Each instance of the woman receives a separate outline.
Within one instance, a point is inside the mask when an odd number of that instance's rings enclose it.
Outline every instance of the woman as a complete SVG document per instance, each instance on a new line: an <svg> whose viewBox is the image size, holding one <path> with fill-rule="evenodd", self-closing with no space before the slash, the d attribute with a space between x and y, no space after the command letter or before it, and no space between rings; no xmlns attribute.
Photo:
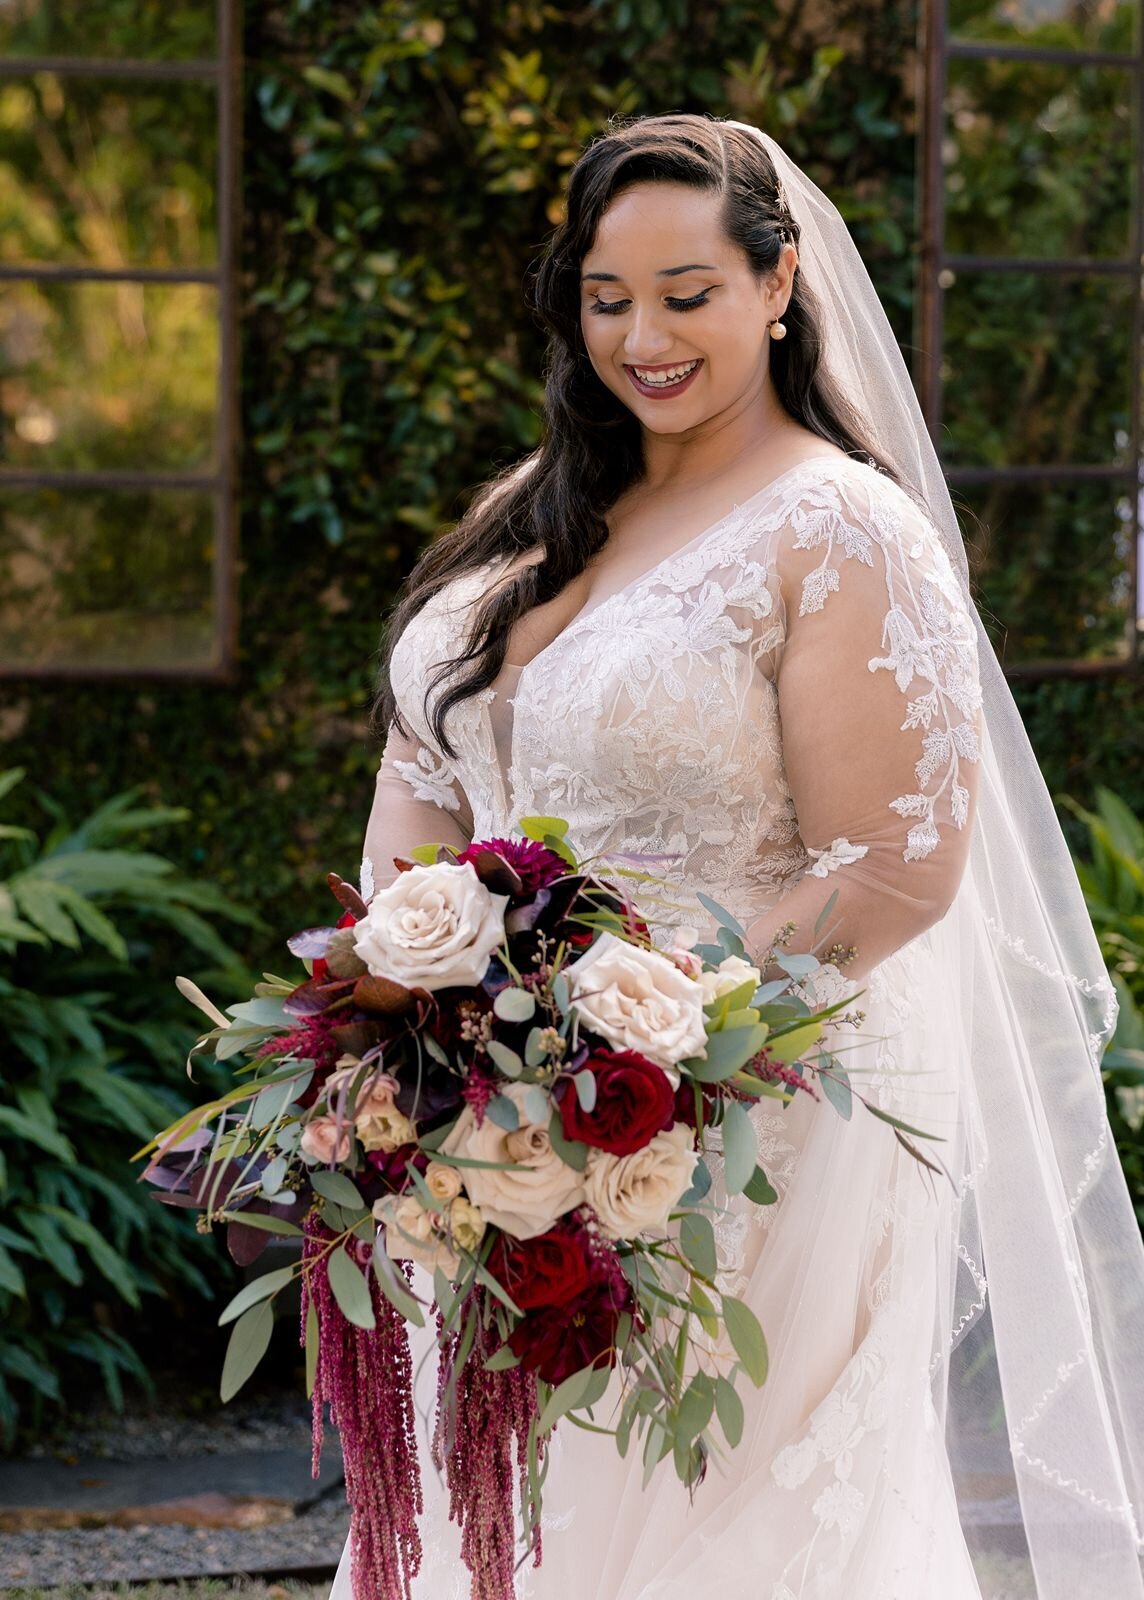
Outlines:
<svg viewBox="0 0 1144 1600"><path fill-rule="evenodd" d="M521 1594L594 1600L974 1600L981 1593L954 1491L947 1439L1001 1452L1042 1597L1144 1597L1139 1564L1141 1384L1132 1324L1144 1298L1144 1256L1108 1134L1097 1067L1116 1009L1057 824L1010 696L973 610L950 498L884 313L837 212L769 137L738 124L682 115L637 120L595 141L572 171L567 210L536 277L535 303L551 334L546 440L422 557L394 614L381 724L388 734L366 838L365 888L387 884L412 846L503 834L524 813L564 816L580 856L655 853L667 890L642 893L663 940L708 923L697 890L732 909L761 953L784 928L787 950L822 950L860 1000L848 1015L845 1063L865 1094L933 1134L949 1178L933 1184L885 1126L811 1104L755 1112L760 1160L780 1196L766 1211L721 1199L720 1271L761 1317L772 1352L767 1384L747 1397L743 1438L689 1500L666 1468L642 1491L642 1465L591 1434L560 1428L547 1481L543 1565L521 1572ZM467 1594L444 1502L427 1463L426 1558L415 1595ZM975 1360L951 1380L951 1354L972 1328ZM348 1549L333 1594L352 1593ZM431 1361L418 1394L432 1408Z"/></svg>

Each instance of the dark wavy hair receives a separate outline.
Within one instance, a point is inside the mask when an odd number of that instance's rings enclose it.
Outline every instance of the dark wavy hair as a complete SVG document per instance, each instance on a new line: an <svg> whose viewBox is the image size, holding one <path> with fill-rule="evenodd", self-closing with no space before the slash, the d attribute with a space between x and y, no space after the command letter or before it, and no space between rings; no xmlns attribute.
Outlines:
<svg viewBox="0 0 1144 1600"><path fill-rule="evenodd" d="M393 720L406 733L389 681L392 650L408 622L444 584L487 563L509 564L513 555L543 546L543 560L528 564L477 605L465 650L433 673L426 694L426 719L443 754L456 755L443 726L450 708L493 683L504 662L510 632L518 617L559 595L608 539L606 513L644 471L641 432L635 416L599 379L590 362L581 332L580 265L592 247L600 220L613 198L636 183L678 182L724 196L722 219L727 236L742 249L759 279L776 268L784 242L799 243L799 225L783 202L774 166L762 141L740 128L697 114L638 117L613 126L589 145L571 171L565 216L550 238L528 286L529 304L548 333L543 442L532 454L485 484L456 526L429 545L406 580L387 625L385 652L370 724L381 739ZM783 315L788 337L770 344L770 374L784 411L825 440L878 466L897 483L898 475L864 435L862 423L823 364L819 308L796 268L791 297ZM465 666L469 668L434 701L435 689Z"/></svg>

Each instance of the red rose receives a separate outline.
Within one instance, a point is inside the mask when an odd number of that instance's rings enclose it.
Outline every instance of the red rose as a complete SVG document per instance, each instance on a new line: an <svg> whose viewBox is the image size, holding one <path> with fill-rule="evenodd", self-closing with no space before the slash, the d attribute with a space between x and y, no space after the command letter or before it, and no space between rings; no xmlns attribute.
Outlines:
<svg viewBox="0 0 1144 1600"><path fill-rule="evenodd" d="M685 1123L693 1129L697 1128L696 1113L696 1081L684 1076L675 1092L674 1101L674 1119ZM714 1085L700 1084L702 1099L704 1124L709 1127L718 1099L718 1091Z"/></svg>
<svg viewBox="0 0 1144 1600"><path fill-rule="evenodd" d="M568 1305L545 1307L529 1312L515 1327L507 1341L525 1369L534 1370L549 1383L556 1384L590 1364L613 1367L616 1359L614 1341L623 1305L617 1303L610 1285L594 1289Z"/></svg>
<svg viewBox="0 0 1144 1600"><path fill-rule="evenodd" d="M667 1074L657 1065L634 1051L612 1051L602 1048L590 1054L577 1070L592 1070L596 1083L596 1099L591 1113L582 1110L574 1082L565 1081L560 1106L564 1136L621 1156L645 1147L658 1132L671 1126L675 1116L675 1093Z"/></svg>
<svg viewBox="0 0 1144 1600"><path fill-rule="evenodd" d="M517 1240L503 1234L498 1236L487 1262L488 1269L522 1310L563 1305L581 1296L590 1286L592 1278L583 1232L564 1223L558 1223L546 1232L527 1240Z"/></svg>

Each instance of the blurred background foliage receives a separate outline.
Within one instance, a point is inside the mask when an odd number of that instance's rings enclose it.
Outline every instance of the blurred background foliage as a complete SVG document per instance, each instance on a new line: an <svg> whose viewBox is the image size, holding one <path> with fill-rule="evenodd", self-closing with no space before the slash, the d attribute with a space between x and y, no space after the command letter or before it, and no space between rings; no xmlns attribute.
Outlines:
<svg viewBox="0 0 1144 1600"><path fill-rule="evenodd" d="M382 616L425 540L460 514L473 487L538 439L543 343L523 311L521 281L560 212L563 179L584 143L614 115L682 109L732 115L770 130L846 215L907 355L912 338L918 243L916 6L912 0L843 0L830 6L678 0L582 0L575 8L518 0L246 0L243 27L241 614L239 671L233 684L14 680L0 690L0 768L26 764L34 776L4 797L18 873L74 847L65 817L142 815L133 847L169 859L177 882L216 897L202 927L226 920L226 958L130 895L105 912L129 942L128 968L87 928L78 950L19 939L0 961L5 980L49 999L91 992L85 1059L136 1106L112 1165L188 1091L181 1060L196 1025L169 982L197 948L201 980L223 1004L241 994L243 965L280 966L284 935L328 915L325 872L355 873L377 757L365 731ZM0 446L5 466L184 468L216 459L216 304L207 286L17 285L0 292ZM181 266L215 259L214 112L203 86L56 79L43 73L0 82L0 260ZM197 660L211 615L212 537L208 498L190 490L98 489L13 492L0 522L0 617L18 608L26 646L64 627L78 667L94 640L118 625L125 659ZM951 297L942 453L959 464L1123 458L1130 320L1106 278L1099 288L978 273ZM1127 193L1107 155L1128 137L1120 85L1098 68L1060 80L1051 67L961 63L952 87L947 168L950 249L1114 253L1126 224ZM1127 618L1125 504L1105 484L954 491L987 525L965 520L983 608L999 641L1021 656L1108 654ZM144 1223L130 1172L117 1200L111 1171L85 1214L133 1270L119 1285L73 1236L53 1264L8 1241L11 1272L56 1273L58 1322L26 1333L25 1397L94 1361L113 1387L133 1360L120 1341L132 1296L194 1294L226 1273L224 1259L153 1203ZM1139 675L1021 682L1015 690L1064 822L1117 919L1133 869L1101 863L1087 810L1103 785L1144 815L1144 692ZM161 57L213 53L212 7L153 0L12 0L0 13L0 49ZM1123 48L1129 7L1098 6L1023 28L980 1L959 6L959 27L980 37ZM10 1160L7 1206L74 1209L75 1174L22 1127L0 1129ZM1134 1085L1131 1026L1113 1100L1121 1149L1144 1196ZM58 1059L38 1063L23 1044L13 1082L40 1109L57 1094ZM1112 929L1097 920L1124 993L1143 999ZM72 1349L85 1308L99 1303L106 1342ZM98 1123L100 1108L65 1087L62 1098Z"/></svg>

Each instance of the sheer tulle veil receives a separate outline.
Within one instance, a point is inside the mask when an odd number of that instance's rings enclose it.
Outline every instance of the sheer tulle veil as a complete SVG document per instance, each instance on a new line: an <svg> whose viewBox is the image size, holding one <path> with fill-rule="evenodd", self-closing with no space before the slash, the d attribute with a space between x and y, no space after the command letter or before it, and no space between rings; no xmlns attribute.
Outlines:
<svg viewBox="0 0 1144 1600"><path fill-rule="evenodd" d="M960 1147L942 1147L956 1185L948 1291L933 1349L934 1400L948 1427L953 1458L992 1461L991 1500L1008 1488L1019 1511L1041 1600L1144 1596L1140 1560L1144 1499L1144 1250L1108 1124L1100 1073L1101 1054L1116 1022L1116 1003L1056 814L1006 680L978 618L985 729L972 856L953 906L939 926L945 975L959 997L966 1052ZM729 121L722 126L762 141L774 165L798 235L799 273L817 298L823 319L825 362L881 450L934 522L967 589L969 572L951 497L902 356L869 275L836 207L766 133Z"/></svg>

